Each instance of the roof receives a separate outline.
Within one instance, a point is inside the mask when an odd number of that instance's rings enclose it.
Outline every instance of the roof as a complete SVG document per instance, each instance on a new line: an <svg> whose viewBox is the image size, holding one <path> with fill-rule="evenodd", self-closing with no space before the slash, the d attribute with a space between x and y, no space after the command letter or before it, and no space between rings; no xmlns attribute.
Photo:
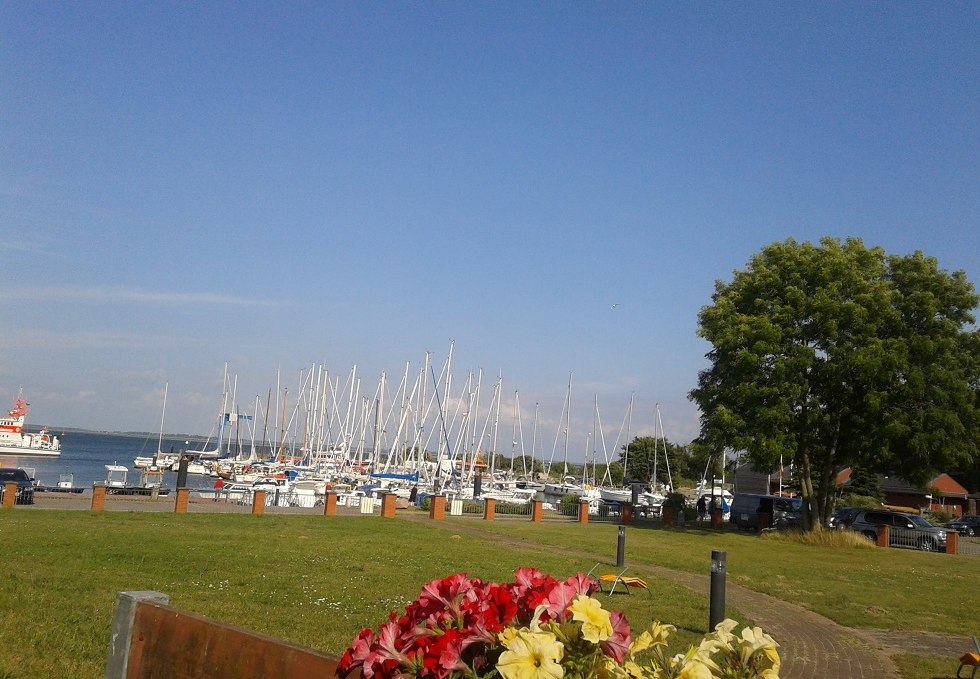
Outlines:
<svg viewBox="0 0 980 679"><path fill-rule="evenodd" d="M878 475L880 488L883 493L914 495L925 495L929 493L929 489L938 488L940 497L959 497L966 498L968 494L967 490L947 473L942 473L921 486L915 486L900 477L894 476ZM840 471L836 478L837 485L846 485L850 482L851 468L848 467Z"/></svg>

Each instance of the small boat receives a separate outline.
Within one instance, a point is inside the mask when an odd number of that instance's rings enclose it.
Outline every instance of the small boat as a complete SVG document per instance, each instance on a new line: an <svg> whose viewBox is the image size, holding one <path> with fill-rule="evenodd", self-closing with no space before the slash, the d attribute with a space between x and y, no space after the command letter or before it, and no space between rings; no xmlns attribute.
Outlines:
<svg viewBox="0 0 980 679"><path fill-rule="evenodd" d="M50 433L47 428L42 428L38 433L29 433L24 431L26 416L29 406L21 391L16 398L14 406L5 417L0 417L0 455L40 456L51 457L60 457L61 447L58 437Z"/></svg>
<svg viewBox="0 0 980 679"><path fill-rule="evenodd" d="M80 494L84 491L83 487L74 485L74 477L72 473L64 473L59 476L59 480L55 486L38 485L35 489L38 492L68 493L69 494Z"/></svg>
<svg viewBox="0 0 980 679"><path fill-rule="evenodd" d="M104 483L107 494L124 495L157 496L168 496L171 490L162 486L163 471L157 470L145 470L141 472L140 483L136 485L127 484L128 468L121 465L113 464L104 466L108 474Z"/></svg>

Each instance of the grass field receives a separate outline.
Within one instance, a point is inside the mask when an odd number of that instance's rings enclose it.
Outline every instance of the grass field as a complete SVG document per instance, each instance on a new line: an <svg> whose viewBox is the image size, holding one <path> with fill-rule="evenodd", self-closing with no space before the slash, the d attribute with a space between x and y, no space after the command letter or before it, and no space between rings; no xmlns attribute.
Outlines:
<svg viewBox="0 0 980 679"><path fill-rule="evenodd" d="M5 578L0 605L0 678L54 677L102 678L115 593L124 590L157 590L170 595L174 606L339 655L360 628L379 624L390 610L402 608L428 580L462 571L485 579L508 580L519 566L534 566L559 577L590 569L594 561L615 562L617 539L616 526L467 520L454 524L358 517L140 513L136 512L0 511L0 532ZM821 548L711 532L630 529L627 534L627 563L642 571L644 564L706 574L712 549L726 550L731 580L806 605L844 624L899 629L964 632L963 601L971 596L980 568L980 560L893 550ZM605 605L624 611L636 627L657 618L679 626L678 644L686 645L702 635L708 623L707 599L667 579L648 577L651 594L603 600ZM926 677L929 670L911 670L907 677ZM912 659L909 666L929 667Z"/></svg>

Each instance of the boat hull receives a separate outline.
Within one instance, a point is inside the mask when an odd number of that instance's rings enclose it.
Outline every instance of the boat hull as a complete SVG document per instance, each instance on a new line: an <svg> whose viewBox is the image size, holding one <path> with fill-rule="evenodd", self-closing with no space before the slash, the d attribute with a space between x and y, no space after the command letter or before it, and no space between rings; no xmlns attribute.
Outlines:
<svg viewBox="0 0 980 679"><path fill-rule="evenodd" d="M0 455L17 456L48 457L59 457L61 453L60 449L51 449L10 445L0 445Z"/></svg>

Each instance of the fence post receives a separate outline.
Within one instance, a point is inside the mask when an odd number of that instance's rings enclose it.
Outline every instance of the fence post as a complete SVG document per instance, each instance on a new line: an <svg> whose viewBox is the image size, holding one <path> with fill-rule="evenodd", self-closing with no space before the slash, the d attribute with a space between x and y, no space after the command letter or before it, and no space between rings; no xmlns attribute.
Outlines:
<svg viewBox="0 0 980 679"><path fill-rule="evenodd" d="M583 524L587 524L589 520L589 502L586 500L580 500L578 508L578 522Z"/></svg>
<svg viewBox="0 0 980 679"><path fill-rule="evenodd" d="M252 515L263 515L264 513L266 502L266 490L255 490L253 497Z"/></svg>
<svg viewBox="0 0 980 679"><path fill-rule="evenodd" d="M541 522L543 517L543 501L539 500L532 500L532 509L531 518L532 522Z"/></svg>
<svg viewBox="0 0 980 679"><path fill-rule="evenodd" d="M950 554L958 554L958 543L959 533L954 529L946 530L946 538L945 553Z"/></svg>
<svg viewBox="0 0 980 679"><path fill-rule="evenodd" d="M176 489L175 510L174 508L175 513L187 513L189 500L189 489L185 487L180 487Z"/></svg>
<svg viewBox="0 0 980 679"><path fill-rule="evenodd" d="M489 521L493 521L495 517L495 510L496 498L484 498L485 505L484 512L484 520Z"/></svg>
<svg viewBox="0 0 980 679"><path fill-rule="evenodd" d="M385 493L382 498L381 514L382 518L395 518L396 514L396 496L392 493Z"/></svg>
<svg viewBox="0 0 980 679"><path fill-rule="evenodd" d="M710 525L714 529L721 529L723 521L723 511L720 509L716 509L711 515Z"/></svg>
<svg viewBox="0 0 980 679"><path fill-rule="evenodd" d="M889 547L889 526L879 526L877 531L875 544L879 547Z"/></svg>
<svg viewBox="0 0 980 679"><path fill-rule="evenodd" d="M430 497L430 519L437 520L443 520L445 516L445 511L446 499L445 495L435 495Z"/></svg>
<svg viewBox="0 0 980 679"><path fill-rule="evenodd" d="M18 485L16 481L9 481L4 484L4 492L2 504L2 508L13 508L16 503L16 498Z"/></svg>
<svg viewBox="0 0 980 679"><path fill-rule="evenodd" d="M106 499L106 486L103 484L97 483L93 485L93 493L91 503L91 511L96 512L104 511Z"/></svg>
<svg viewBox="0 0 980 679"><path fill-rule="evenodd" d="M168 595L154 591L117 592L116 602L111 623L110 643L105 676L106 679L125 679L127 675L129 657L135 613L138 604L142 601L150 601L168 606L170 599Z"/></svg>
<svg viewBox="0 0 980 679"><path fill-rule="evenodd" d="M323 515L329 517L335 516L337 509L337 493L333 491L328 491L325 495Z"/></svg>

